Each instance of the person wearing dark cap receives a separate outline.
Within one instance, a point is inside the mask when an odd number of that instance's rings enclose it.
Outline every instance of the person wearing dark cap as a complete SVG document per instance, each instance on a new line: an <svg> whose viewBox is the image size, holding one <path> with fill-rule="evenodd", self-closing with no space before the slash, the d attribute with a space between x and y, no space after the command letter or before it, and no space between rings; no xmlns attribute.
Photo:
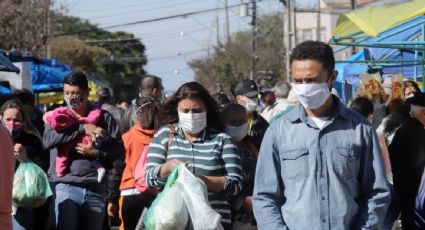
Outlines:
<svg viewBox="0 0 425 230"><path fill-rule="evenodd" d="M245 107L248 113L248 119L249 129L248 136L252 142L256 147L256 148L260 149L261 143L264 135L269 125L267 121L263 117L259 115L257 111L258 101L258 96L259 92L256 83L252 80L242 80L234 87L234 94L236 98L237 103Z"/></svg>
<svg viewBox="0 0 425 230"><path fill-rule="evenodd" d="M122 113L122 112L119 108L114 105L114 99L109 88L104 87L104 88L99 89L96 93L98 105L104 110L110 112L113 117L117 123L119 125Z"/></svg>
<svg viewBox="0 0 425 230"><path fill-rule="evenodd" d="M415 223L414 219L415 213L415 201L422 175L425 163L425 106L425 94L421 93L415 93L413 97L407 99L406 103L410 104L410 117L404 121L396 133L389 147L389 151L395 191L400 205L401 218L403 229L415 229Z"/></svg>

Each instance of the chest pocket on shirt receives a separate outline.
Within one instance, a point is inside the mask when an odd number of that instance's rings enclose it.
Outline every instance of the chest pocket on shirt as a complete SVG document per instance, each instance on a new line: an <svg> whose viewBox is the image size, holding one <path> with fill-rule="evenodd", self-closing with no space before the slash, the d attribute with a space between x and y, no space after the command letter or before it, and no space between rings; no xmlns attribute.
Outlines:
<svg viewBox="0 0 425 230"><path fill-rule="evenodd" d="M338 176L339 176L345 179L350 179L355 178L358 174L360 163L359 154L358 152L346 147L336 147L333 152L332 157L333 155L333 163L334 169Z"/></svg>
<svg viewBox="0 0 425 230"><path fill-rule="evenodd" d="M295 149L297 150L292 150L284 152L283 151L280 155L282 166L283 178L293 179L297 178L308 177L309 173L309 165L308 150L306 149Z"/></svg>

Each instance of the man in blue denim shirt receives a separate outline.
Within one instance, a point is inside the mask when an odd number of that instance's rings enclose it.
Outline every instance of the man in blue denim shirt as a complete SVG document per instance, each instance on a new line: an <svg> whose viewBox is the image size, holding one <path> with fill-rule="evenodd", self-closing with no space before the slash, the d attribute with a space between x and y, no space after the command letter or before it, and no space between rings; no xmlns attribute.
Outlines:
<svg viewBox="0 0 425 230"><path fill-rule="evenodd" d="M298 45L291 54L292 86L302 105L292 110L276 121L268 128L261 146L257 167L253 199L254 213L260 229L377 229L385 213L390 200L389 188L386 180L383 161L375 131L367 121L358 114L348 109L335 97L330 94L329 90L337 74L333 71L335 63L332 48L323 42L308 41Z"/></svg>

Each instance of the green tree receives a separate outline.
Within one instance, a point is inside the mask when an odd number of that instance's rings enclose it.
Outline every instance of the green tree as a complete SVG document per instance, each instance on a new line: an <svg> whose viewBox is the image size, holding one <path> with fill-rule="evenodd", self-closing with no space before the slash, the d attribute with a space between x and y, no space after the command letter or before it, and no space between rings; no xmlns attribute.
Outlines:
<svg viewBox="0 0 425 230"><path fill-rule="evenodd" d="M214 48L214 52L208 57L192 60L189 64L194 71L196 80L205 85L211 85L218 82L228 89L242 79L248 79L252 68L252 31L242 31L232 35L230 42L224 45L222 44ZM257 66L256 81L267 87L273 86L276 81L284 79L286 75L285 70L282 66L284 59L282 36L282 21L279 15L274 14L272 15L266 15L260 18L257 25ZM260 79L265 79L267 75L271 75L271 79L265 81Z"/></svg>
<svg viewBox="0 0 425 230"><path fill-rule="evenodd" d="M72 41L72 44L81 49L74 54L67 55L56 52L52 52L52 57L69 64L75 68L85 71L88 75L93 75L113 88L116 98L121 99L130 100L134 98L138 95L138 88L141 79L145 72L142 67L146 64L145 47L133 34L122 32L110 32L99 28L98 26L76 17L55 13L52 17L52 25L53 37L51 40L52 50L67 50L71 52L76 48L65 47L70 45L64 42L59 41Z"/></svg>
<svg viewBox="0 0 425 230"><path fill-rule="evenodd" d="M0 12L0 48L2 49L9 50L14 48L20 50L32 51L36 53L45 42L46 38L45 33L46 29L46 15L50 1L48 0L2 0L0 3L1 14Z"/></svg>

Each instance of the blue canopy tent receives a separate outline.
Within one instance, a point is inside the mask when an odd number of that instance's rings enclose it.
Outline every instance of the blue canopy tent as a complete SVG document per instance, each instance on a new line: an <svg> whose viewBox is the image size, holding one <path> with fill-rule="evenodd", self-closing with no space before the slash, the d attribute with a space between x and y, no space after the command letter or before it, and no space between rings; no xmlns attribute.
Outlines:
<svg viewBox="0 0 425 230"><path fill-rule="evenodd" d="M68 65L62 63L55 59L47 59L43 58L38 62L32 62L30 71L31 73L32 84L32 88L35 93L44 92L61 91L63 88L63 82L65 77L71 72L72 72L72 68Z"/></svg>
<svg viewBox="0 0 425 230"><path fill-rule="evenodd" d="M32 89L36 96L37 104L41 104L60 103L63 99L63 95L61 92L63 89L63 82L65 78L73 69L68 65L62 63L57 60L53 59L40 59L40 61L31 63L31 70L30 68L32 83ZM108 86L93 77L89 76L88 78L90 91L89 98L91 100L95 100L95 94L96 90L104 87L108 88L112 91Z"/></svg>
<svg viewBox="0 0 425 230"><path fill-rule="evenodd" d="M423 53L425 49L424 35L425 33L425 15L420 15L397 25L387 30L379 33L375 38L361 33L348 37L333 37L330 44L342 46L334 51L337 52L353 46L366 47L351 57L347 60L337 60L337 64L336 69L339 73L336 84L336 88L341 95L343 95L343 100L347 102L354 89L358 82L359 75L366 72L371 69L378 70L384 74L401 73L404 77L411 78L415 80L422 78L425 62ZM345 85L350 84L351 88ZM347 42L348 38L352 42Z"/></svg>
<svg viewBox="0 0 425 230"><path fill-rule="evenodd" d="M10 94L11 92L9 88L5 87L0 85L0 96L3 95Z"/></svg>

